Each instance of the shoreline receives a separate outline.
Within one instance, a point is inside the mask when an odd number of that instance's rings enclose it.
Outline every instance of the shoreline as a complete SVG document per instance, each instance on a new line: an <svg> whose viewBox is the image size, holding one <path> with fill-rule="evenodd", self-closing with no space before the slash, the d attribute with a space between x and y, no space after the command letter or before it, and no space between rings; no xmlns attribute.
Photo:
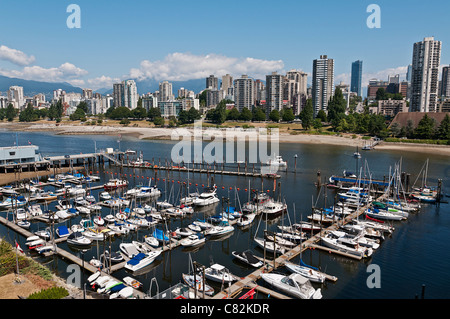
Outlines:
<svg viewBox="0 0 450 319"><path fill-rule="evenodd" d="M170 128L130 127L102 125L70 125L62 124L57 126L53 123L49 124L45 123L32 124L28 123L0 123L0 129L4 129L12 131L33 132L51 132L60 135L121 135L130 136L142 140L172 140L171 135L174 129ZM372 140L364 140L359 136L352 138L353 134L345 134L342 136L305 134L292 134L280 132L278 140L281 143L293 143L335 145L361 147ZM392 150L428 153L431 151L438 155L450 156L450 145L421 144L390 142L381 142L374 149L387 150ZM211 140L211 135L206 133L212 133L218 129L212 128L205 128L203 136L205 141ZM232 134L236 137L240 136L249 138L246 132L237 130ZM192 133L194 128L183 128ZM173 139L178 142L181 139ZM216 139L218 135L214 135Z"/></svg>

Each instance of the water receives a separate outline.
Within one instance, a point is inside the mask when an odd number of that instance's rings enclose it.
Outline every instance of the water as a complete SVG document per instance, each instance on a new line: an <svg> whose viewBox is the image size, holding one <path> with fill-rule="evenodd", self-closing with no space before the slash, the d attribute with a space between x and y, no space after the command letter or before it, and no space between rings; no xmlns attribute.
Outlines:
<svg viewBox="0 0 450 319"><path fill-rule="evenodd" d="M444 190L449 194L450 176L449 157L423 153L377 150L362 153L363 157L357 164L352 155L355 149L345 146L280 143L280 154L288 163L290 172L281 172L281 193L278 184L274 193L274 182L266 179L262 185L261 179L221 175L214 175L219 197L230 197L230 205L236 205L234 187L239 188L239 198L241 205L248 200L249 193L245 188L262 188L274 197L281 196L288 205L289 218L278 218L268 222L256 220L249 229L241 230L236 226L233 235L215 241L209 240L198 249L190 252L180 247L165 253L140 275L131 275L144 283L144 291L148 291L152 277L157 278L160 291L182 281L181 274L188 272L189 254L193 260L207 266L212 262L223 264L234 274L242 277L254 271L232 258L231 251L251 249L262 257L262 253L253 241L255 234L262 235L264 229L276 230L278 225L306 219L311 210L311 202L317 202L318 206L324 205L323 189L320 194L315 186L318 170L323 179L346 170L356 171L367 162L367 168L375 179L389 178L389 170L402 158L402 170L411 174L411 184L415 181L425 162L429 157L428 180L433 187L439 178L443 179ZM420 212L412 214L407 221L394 222L395 231L368 260L358 261L316 250L308 250L302 256L304 261L338 277L338 281L334 283L327 282L320 286L325 299L337 298L344 299L362 298L367 299L409 299L421 294L422 285L426 285L425 298L450 298L448 290L450 279L446 270L450 265L449 247L447 241L450 234L450 205L444 203L439 206L424 204ZM60 136L49 133L19 133L19 143L23 145L29 142L39 146L42 156L84 153L92 153L95 149L118 148L119 144L116 136ZM187 173L159 171L156 177L154 170L128 169L121 170L106 165L104 170L98 168L103 183L114 173L126 173L132 187L138 184L147 184L153 177L160 178L156 185L167 193L161 196L162 200L171 193L173 197L178 197L179 185L188 179ZM155 159L156 164L160 157L162 162L168 158L175 141L142 141L135 138L123 136L119 146L121 150L131 149L143 152L145 160ZM37 258L65 279L71 274L67 272L67 262L56 257L45 259ZM187 226L195 219L218 213L221 207L220 202L213 211L199 212L184 219L171 219L169 227ZM369 288L366 281L371 273L366 271L369 264L379 265L381 273L381 288ZM129 242L136 239L143 241L143 237L152 231L140 230L125 237L116 237L112 243L112 250L116 251L120 242ZM191 173L188 178L192 184L190 190L194 192L196 183L199 191L210 182L206 174ZM16 139L16 133L4 131L0 135L0 146L11 146ZM86 262L109 247L101 242L98 246L94 245L83 257ZM0 235L13 243L16 234L1 225ZM332 204L334 196L333 190L327 190L327 205ZM113 273L119 279L131 274L124 270ZM32 223L32 231L47 227L41 223ZM80 221L81 216L64 223L69 226ZM70 250L81 257L80 253L62 243L61 248ZM298 155L296 173L292 173L296 154ZM109 209L103 208L102 215L109 214ZM18 237L19 243L24 246L24 238ZM221 285L211 284L217 290ZM93 193L98 198L98 190ZM258 298L266 297L259 293ZM298 257L291 261L298 262ZM286 271L280 267L279 272Z"/></svg>

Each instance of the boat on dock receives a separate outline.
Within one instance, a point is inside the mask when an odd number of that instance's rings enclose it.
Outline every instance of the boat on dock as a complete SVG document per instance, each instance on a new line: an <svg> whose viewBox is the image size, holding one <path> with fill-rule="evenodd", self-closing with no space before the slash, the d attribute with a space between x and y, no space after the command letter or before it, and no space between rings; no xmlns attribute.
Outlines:
<svg viewBox="0 0 450 319"><path fill-rule="evenodd" d="M288 262L285 263L285 267L292 273L297 273L308 279L312 282L323 283L325 282L326 277L323 273L318 270L318 268L307 265L300 259L300 263L299 264L295 264Z"/></svg>
<svg viewBox="0 0 450 319"><path fill-rule="evenodd" d="M308 279L297 273L294 273L288 276L282 274L268 273L262 273L261 277L264 281L283 292L287 294L296 298L305 299L322 299L321 289L319 287L316 291Z"/></svg>
<svg viewBox="0 0 450 319"><path fill-rule="evenodd" d="M263 266L263 262L256 258L254 254L249 250L244 250L246 251L233 251L232 254L234 257L246 264L256 268L259 268Z"/></svg>
<svg viewBox="0 0 450 319"><path fill-rule="evenodd" d="M133 272L134 272L143 268L149 265L160 255L162 251L160 250L156 250L146 253L141 252L136 255L135 255L125 264L124 268Z"/></svg>
<svg viewBox="0 0 450 319"><path fill-rule="evenodd" d="M239 279L239 277L232 275L229 270L222 265L218 264L214 264L209 267L205 269L205 277L210 280L221 283L230 283L235 281Z"/></svg>

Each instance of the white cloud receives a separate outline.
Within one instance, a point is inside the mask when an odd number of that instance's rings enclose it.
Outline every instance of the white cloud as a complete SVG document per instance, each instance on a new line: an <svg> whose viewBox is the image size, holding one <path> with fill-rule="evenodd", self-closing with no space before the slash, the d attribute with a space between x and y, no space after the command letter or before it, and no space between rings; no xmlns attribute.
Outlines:
<svg viewBox="0 0 450 319"><path fill-rule="evenodd" d="M251 58L241 58L229 57L217 54L197 55L189 53L171 53L165 57L162 61L153 61L145 60L141 62L139 68L131 68L129 75L130 78L135 78L140 80L148 78L159 80L180 81L194 79L205 78L212 74L220 76L221 75L230 74L234 76L238 76L245 74L257 78L264 77L274 71L281 71L285 64L280 60L266 60Z"/></svg>
<svg viewBox="0 0 450 319"><path fill-rule="evenodd" d="M81 69L70 63L66 62L58 67L49 68L45 68L38 66L27 66L20 70L4 70L0 69L0 74L6 76L11 77L15 77L27 80L32 80L50 82L58 82L65 81L69 82L75 80L80 77L88 74L88 71Z"/></svg>
<svg viewBox="0 0 450 319"><path fill-rule="evenodd" d="M35 57L33 56L29 56L23 52L15 49L10 48L4 45L0 45L0 60L5 60L17 65L22 66L28 65L34 62L35 61Z"/></svg>
<svg viewBox="0 0 450 319"><path fill-rule="evenodd" d="M119 78L114 78L107 76L103 75L97 78L89 79L87 81L92 89L108 88L112 88L114 83L117 83L121 81L121 79Z"/></svg>

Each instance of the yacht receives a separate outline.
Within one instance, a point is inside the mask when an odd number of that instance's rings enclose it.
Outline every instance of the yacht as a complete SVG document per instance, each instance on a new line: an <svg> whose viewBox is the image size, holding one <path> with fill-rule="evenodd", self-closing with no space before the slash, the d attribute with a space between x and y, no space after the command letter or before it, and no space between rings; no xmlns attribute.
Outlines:
<svg viewBox="0 0 450 319"><path fill-rule="evenodd" d="M129 270L132 271L136 271L149 265L160 255L162 251L160 250L156 250L146 253L139 253L131 258L125 265L124 268Z"/></svg>
<svg viewBox="0 0 450 319"><path fill-rule="evenodd" d="M274 153L273 157L266 162L267 165L281 167L285 167L287 166L287 162L283 160L281 156L279 155L275 155Z"/></svg>
<svg viewBox="0 0 450 319"><path fill-rule="evenodd" d="M111 179L105 184L104 185L104 189L107 190L113 190L119 188L126 187L128 186L128 182L127 180L115 179Z"/></svg>
<svg viewBox="0 0 450 319"><path fill-rule="evenodd" d="M304 299L322 299L321 288L314 289L309 280L301 275L296 273L286 276L282 274L268 273L262 273L261 278L269 284L286 293L297 298Z"/></svg>
<svg viewBox="0 0 450 319"><path fill-rule="evenodd" d="M205 192L201 193L199 197L194 199L193 204L196 206L206 206L211 205L220 201L216 194L216 187L214 184L214 186Z"/></svg>

